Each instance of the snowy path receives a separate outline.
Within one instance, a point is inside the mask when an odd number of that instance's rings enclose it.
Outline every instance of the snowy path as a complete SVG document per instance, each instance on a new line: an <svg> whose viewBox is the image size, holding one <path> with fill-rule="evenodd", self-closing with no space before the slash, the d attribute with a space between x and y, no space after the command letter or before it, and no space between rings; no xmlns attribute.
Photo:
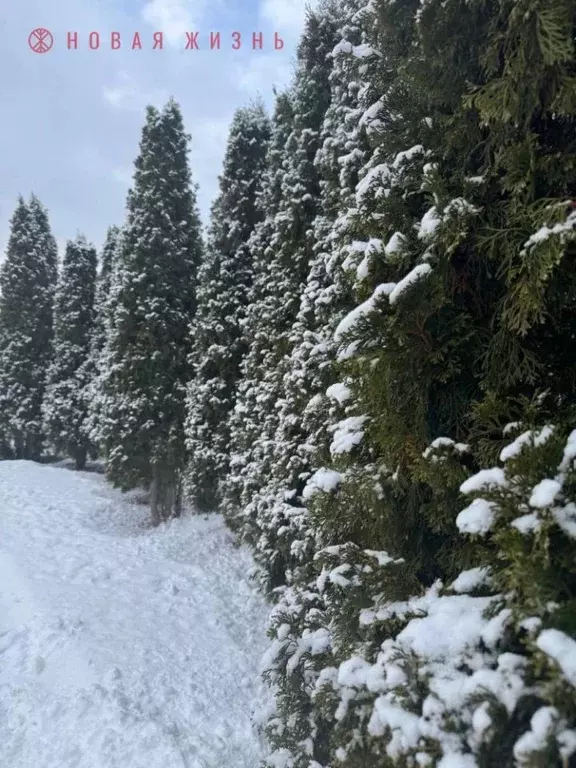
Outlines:
<svg viewBox="0 0 576 768"><path fill-rule="evenodd" d="M259 661L267 645L265 633L267 608L247 579L252 562L246 551L235 549L220 517L183 519L155 532L146 529L147 508L109 488L102 477L23 462L0 462L0 767L5 768L258 768L261 749L251 727L251 711L260 705Z"/></svg>

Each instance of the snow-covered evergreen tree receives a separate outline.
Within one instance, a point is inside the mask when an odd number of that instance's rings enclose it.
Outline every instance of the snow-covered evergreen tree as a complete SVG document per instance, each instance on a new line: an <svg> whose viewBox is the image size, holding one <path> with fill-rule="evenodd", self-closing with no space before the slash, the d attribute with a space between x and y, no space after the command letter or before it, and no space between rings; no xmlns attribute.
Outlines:
<svg viewBox="0 0 576 768"><path fill-rule="evenodd" d="M100 258L100 269L97 277L94 312L94 325L90 348L90 357L85 395L88 405L87 433L97 455L105 451L103 436L104 402L103 382L106 376L106 367L105 346L111 332L114 315L115 300L118 294L119 284L119 264L122 245L121 242L122 230L115 226L108 229L105 241Z"/></svg>
<svg viewBox="0 0 576 768"><path fill-rule="evenodd" d="M119 227L113 226L108 229L105 241L102 250L96 288L95 309L95 323L92 346L94 355L99 355L103 348L106 340L106 304L110 295L112 287L113 273L120 245L119 241L121 232Z"/></svg>
<svg viewBox="0 0 576 768"><path fill-rule="evenodd" d="M300 305L288 336L289 354L285 361L281 388L282 396L278 430L275 436L275 467L291 467L291 474L284 475L283 497L290 499L291 510L287 516L283 547L290 550L293 560L300 562L311 556L313 549L313 534L308 523L302 491L308 478L318 467L318 461L325 459L330 442L328 431L334 400L332 389L336 346L333 336L343 311L351 309L355 301L345 268L351 262L347 228L349 224L347 216L367 149L363 130L358 124L362 113L358 101L360 83L354 79L355 69L350 65L351 53L347 46L360 45L361 33L355 18L360 3L352 1L337 6L331 21L338 23L338 35L343 34L348 45L338 44L330 55L331 66L330 73L331 101L323 120L320 145L315 159L320 191L318 212L313 222L313 255L309 263L306 281L300 292ZM366 249L375 248L372 242ZM366 59L368 51L362 50Z"/></svg>
<svg viewBox="0 0 576 768"><path fill-rule="evenodd" d="M235 395L235 405L230 417L230 470L227 476L223 506L229 522L247 537L249 526L245 524L244 510L253 499L254 493L264 485L270 466L277 415L274 405L277 397L277 383L276 368L281 351L276 347L274 342L281 330L277 323L279 318L276 288L280 284L277 260L273 257L278 240L277 218L282 200L286 160L286 144L293 130L293 113L291 95L286 92L277 95L265 170L261 182L261 193L257 200L262 219L256 226L248 244L253 260L254 279L248 295L249 303L246 312L246 330L250 340L248 351L243 361Z"/></svg>
<svg viewBox="0 0 576 768"><path fill-rule="evenodd" d="M285 434L297 428L291 415L283 416L285 412L282 383L290 348L290 331L298 311L300 294L313 256L313 223L320 208L320 180L314 160L319 147L322 122L330 102L330 62L328 58L337 40L337 3L326 1L317 10L309 13L298 51L297 71L290 96L278 102L278 138L290 127L279 163L275 158L264 195L273 199L278 189L279 202L267 211L268 217L252 243L259 272L255 283L263 288L254 294L247 327L254 342L245 367L246 382L242 384L236 411L250 425L259 425L259 433L252 444L243 436L241 423L235 427L233 472L230 483L231 497L227 513L247 540L255 542L272 586L285 580L286 556L291 556L276 545L276 530L286 528L285 519L293 514L293 505L285 498L286 490L298 483L299 468L281 448ZM246 505L237 505L239 500L245 499Z"/></svg>
<svg viewBox="0 0 576 768"><path fill-rule="evenodd" d="M372 146L348 215L349 259L342 265L356 285L358 304L335 328L340 379L329 389L344 410L333 426L327 459L303 489L318 550L280 595L267 674L276 687L276 709L267 731L275 748L269 765L416 766L562 766L570 764L576 747L574 710L564 704L572 698L575 631L571 611L573 566L574 536L569 477L574 469L574 403L565 386L574 367L556 352L574 327L569 318L573 280L567 259L574 247L572 150L566 140L574 119L565 88L575 58L567 5L542 19L528 3L519 15L509 2L488 10L483 2L459 6L434 1L423 5L374 3L362 22L368 37L360 47L341 45L362 58L363 123ZM377 69L370 68L370 47L381 60ZM534 77L526 78L525 63L534 58ZM520 125L530 126L531 137L517 131Z"/></svg>
<svg viewBox="0 0 576 768"><path fill-rule="evenodd" d="M150 488L153 519L157 522L180 513L181 473L185 463L184 430L185 387L191 372L189 358L191 349L189 327L196 308L196 282L202 247L199 216L188 161L188 139L178 105L171 99L160 114L154 107L148 107L132 189L128 198L128 214L115 270L110 326L100 365L101 438L109 476L115 484L125 489L141 484Z"/></svg>
<svg viewBox="0 0 576 768"><path fill-rule="evenodd" d="M43 437L41 408L45 388L47 371L52 352L53 302L57 273L57 246L50 230L47 212L36 197L32 196L28 204L21 197L11 221L11 231L5 258L0 271L0 433L6 447L18 458L38 458L42 452Z"/></svg>
<svg viewBox="0 0 576 768"><path fill-rule="evenodd" d="M74 459L78 470L84 468L91 446L88 436L87 420L89 404L86 396L92 368L90 355L95 316L94 311L97 259L96 249L80 234L75 240L67 243L57 286L54 308L54 332L53 359L48 371L47 387L43 407L43 414L47 438L58 453L63 452Z"/></svg>
<svg viewBox="0 0 576 768"><path fill-rule="evenodd" d="M261 217L261 210L257 203L260 178L265 169L266 152L270 131L269 121L262 106L257 104L237 111L232 122L220 183L220 193L212 209L209 239L199 278L199 307L192 329L193 349L191 357L194 370L188 391L187 406L187 445L190 455L188 471L188 492L198 509L215 509L221 498L221 483L227 472L229 460L229 433L228 418L234 402L234 392L238 382L240 365L246 352L247 340L244 325L248 294L253 281L253 257L248 244L250 236Z"/></svg>

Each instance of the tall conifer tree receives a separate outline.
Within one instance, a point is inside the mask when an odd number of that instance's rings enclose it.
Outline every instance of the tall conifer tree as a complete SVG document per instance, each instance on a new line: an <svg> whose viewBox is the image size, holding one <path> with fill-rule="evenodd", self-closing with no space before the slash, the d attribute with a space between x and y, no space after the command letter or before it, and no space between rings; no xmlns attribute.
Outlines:
<svg viewBox="0 0 576 768"><path fill-rule="evenodd" d="M277 95L266 162L266 169L261 180L261 190L258 200L262 219L256 226L250 238L249 246L253 261L254 279L248 296L249 302L246 313L246 329L250 346L241 366L241 374L235 393L235 406L229 421L231 463L226 482L223 507L229 522L246 536L250 533L244 517L255 492L262 487L270 467L273 439L277 424L277 414L274 406L278 393L277 389L276 366L283 349L274 343L280 333L278 305L281 294L279 287L282 281L275 256L278 239L277 219L282 201L286 159L286 144L293 130L293 112L290 92L284 92Z"/></svg>
<svg viewBox="0 0 576 768"><path fill-rule="evenodd" d="M212 209L210 234L205 259L200 272L199 309L192 328L193 346L191 361L195 370L188 390L187 444L190 455L188 478L190 496L199 508L214 509L221 499L221 484L227 472L229 461L229 418L239 377L241 363L248 347L244 324L249 293L253 280L253 258L248 241L262 214L257 199L261 176L264 172L266 153L270 132L269 120L260 104L237 110L232 123L220 183L220 193Z"/></svg>
<svg viewBox="0 0 576 768"><path fill-rule="evenodd" d="M88 403L86 396L91 370L90 349L94 327L94 311L97 257L96 249L80 235L74 240L67 243L57 288L54 309L54 357L48 371L48 383L43 408L47 436L58 452L63 451L74 459L77 469L83 469L91 446L87 431Z"/></svg>
<svg viewBox="0 0 576 768"><path fill-rule="evenodd" d="M87 433L97 455L104 451L102 428L104 401L102 384L106 374L105 345L111 331L114 313L115 299L117 293L122 230L114 226L108 229L100 260L100 269L97 277L94 310L94 326L90 348L89 374L85 394L88 405Z"/></svg>
<svg viewBox="0 0 576 768"><path fill-rule="evenodd" d="M57 246L50 230L47 212L36 197L32 196L28 204L21 197L11 222L11 232L5 258L0 273L0 429L4 439L17 458L36 459L41 455L43 439L41 408L52 350L53 303L57 272Z"/></svg>
<svg viewBox="0 0 576 768"><path fill-rule="evenodd" d="M285 580L285 571L290 557L288 540L278 543L276 529L284 531L290 526L289 519L300 514L293 489L302 485L297 458L284 449L288 436L294 436L298 429L297 418L287 407L283 382L287 369L291 344L291 329L298 312L302 287L305 282L314 250L314 221L320 210L320 179L315 160L321 141L322 124L330 102L330 55L337 41L338 5L331 0L324 0L316 11L308 13L305 29L298 50L297 68L290 95L278 101L277 138L286 136L284 146L279 150L282 160L266 182L272 186L262 194L273 199L278 194L278 202L267 210L269 217L251 244L260 273L256 279L263 289L254 298L254 305L249 314L250 336L256 341L247 359L246 372L251 379L243 384L237 408L240 416L252 425L263 425L252 445L248 445L248 454L235 461L230 490L229 514L247 539L256 543L259 558L265 562L270 584L277 585ZM264 356L266 369L260 373L257 367ZM237 497L245 499L245 505L234 507ZM242 426L237 433L241 445Z"/></svg>
<svg viewBox="0 0 576 768"><path fill-rule="evenodd" d="M185 387L190 375L190 341L189 326L196 308L196 278L202 250L199 217L188 162L188 142L179 107L172 99L160 114L154 107L148 107L133 184L128 200L128 215L116 270L111 323L102 359L100 381L102 417L102 439L109 477L123 489L143 484L150 488L153 519L157 523L180 513L181 474L185 461L184 434L183 430Z"/></svg>
<svg viewBox="0 0 576 768"><path fill-rule="evenodd" d="M103 246L100 261L100 267L97 279L95 302L95 325L93 337L93 352L96 356L102 351L106 338L106 307L112 288L113 273L120 246L120 239L121 231L118 227L114 226L108 229L105 242Z"/></svg>

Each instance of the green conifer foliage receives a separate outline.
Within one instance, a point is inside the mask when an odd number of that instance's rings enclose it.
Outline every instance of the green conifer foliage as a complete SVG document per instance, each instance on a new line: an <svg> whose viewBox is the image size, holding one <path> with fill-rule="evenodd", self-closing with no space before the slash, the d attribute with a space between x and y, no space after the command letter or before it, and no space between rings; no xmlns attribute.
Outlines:
<svg viewBox="0 0 576 768"><path fill-rule="evenodd" d="M205 258L199 274L199 307L192 329L193 348L190 359L194 372L188 391L187 404L187 445L190 455L188 474L188 492L197 508L214 510L221 497L221 484L227 472L229 461L229 417L239 376L239 369L247 348L244 322L249 293L253 280L253 257L247 241L262 216L257 201L260 178L264 171L267 146L270 132L269 122L262 106L258 104L237 111L232 122L220 183L220 193L212 209L211 225Z"/></svg>
<svg viewBox="0 0 576 768"><path fill-rule="evenodd" d="M101 363L100 386L102 414L102 439L109 477L123 489L142 484L150 487L153 518L158 522L180 513L181 474L185 461L184 436L183 432L185 385L190 375L190 344L189 325L196 309L196 275L201 256L200 222L188 162L188 139L178 105L171 99L161 113L149 106L135 169L134 184L128 199L128 214L113 282L110 327Z"/></svg>
<svg viewBox="0 0 576 768"><path fill-rule="evenodd" d="M87 433L93 446L95 454L105 453L103 432L104 412L104 401L102 384L106 374L106 342L112 331L115 306L119 288L120 258L122 247L122 230L117 227L109 227L100 258L100 267L96 285L94 313L94 325L91 342L90 359L87 367L89 372L85 395L88 404Z"/></svg>
<svg viewBox="0 0 576 768"><path fill-rule="evenodd" d="M230 467L226 482L223 505L229 523L246 537L254 531L246 524L244 510L251 501L255 491L263 486L269 470L277 421L277 413L274 406L277 395L276 367L282 351L275 343L281 332L278 306L282 293L283 273L279 272L275 252L278 241L277 218L282 200L282 187L285 171L287 141L293 130L293 111L290 93L281 93L277 96L264 170L256 203L261 217L249 239L249 247L253 262L253 279L248 295L248 305L246 309L246 335L249 340L249 348L242 362L235 398L235 405L229 419L230 439Z"/></svg>
<svg viewBox="0 0 576 768"><path fill-rule="evenodd" d="M365 133L358 123L362 113L359 102L360 84L353 79L350 50L361 46L362 34L355 17L359 2L349 2L334 8L332 20L343 26L339 32L346 37L346 45L338 44L331 53L332 68L330 75L331 101L324 117L320 135L321 141L315 159L319 180L318 212L313 223L314 254L309 263L309 271L300 295L300 305L288 337L290 348L281 384L282 402L279 427L276 434L276 465L291 470L278 478L284 483L284 497L291 499L286 524L290 530L279 543L284 550L282 559L285 563L300 562L311 555L314 545L302 495L306 481L327 457L331 413L345 391L334 378L333 369L336 348L334 332L344 310L353 308L354 298L343 268L349 260L347 232L347 216L361 168L366 158Z"/></svg>
<svg viewBox="0 0 576 768"><path fill-rule="evenodd" d="M11 231L5 258L0 274L0 431L6 447L16 458L35 459L40 457L43 441L41 409L45 388L47 371L52 352L53 302L57 271L57 247L50 230L47 212L36 197L32 196L28 204L21 197L11 222Z"/></svg>
<svg viewBox="0 0 576 768"><path fill-rule="evenodd" d="M43 407L44 422L48 439L58 453L63 452L74 459L77 469L83 469L88 455L92 448L87 433L88 402L86 396L91 371L90 348L94 326L94 311L97 259L96 249L81 235L67 243L55 297L54 312L54 357L48 371L48 381Z"/></svg>
<svg viewBox="0 0 576 768"><path fill-rule="evenodd" d="M120 238L121 232L120 228L113 226L108 229L100 260L100 267L97 280L95 303L95 326L93 336L93 354L97 356L103 349L106 338L106 304L111 293L115 267L120 247Z"/></svg>
<svg viewBox="0 0 576 768"><path fill-rule="evenodd" d="M270 172L263 195L272 198L279 192L278 205L267 211L268 217L252 244L258 269L256 284L263 288L255 297L247 326L252 338L257 340L250 351L245 368L246 381L241 386L237 410L241 420L262 425L257 439L233 460L233 492L237 498L246 499L246 505L235 509L232 495L229 513L246 539L255 542L259 558L265 566L269 587L285 581L286 549L277 540L277 530L286 530L286 519L301 514L290 490L298 481L300 469L287 447L287 435L298 429L285 398L283 382L291 346L291 329L298 313L301 291L306 279L313 254L313 225L319 210L320 181L315 159L320 143L322 123L330 102L330 55L337 39L337 5L332 2L323 2L317 11L310 12L299 47L296 74L291 92L277 102L276 134L273 138L272 153L282 152L280 163L275 154L270 157ZM289 127L284 149L274 145L274 140L284 135ZM241 428L234 439L242 445Z"/></svg>
<svg viewBox="0 0 576 768"><path fill-rule="evenodd" d="M571 257L574 241L572 108L563 89L571 81L575 52L565 55L575 13L527 5L432 2L423 5L374 3L360 22L379 62L372 68L368 48L341 47L363 57L358 73L365 110L361 120L372 146L347 216L344 236L354 237L344 266L359 305L342 318L333 335L338 347L332 392L343 408L329 431L333 441L315 454L318 468L303 488L316 554L296 570L280 598L273 620L268 675L276 690L276 709L267 731L275 750L270 765L413 766L566 766L575 745L571 666L565 659L576 647L570 619L573 599L573 545L571 496L574 359L567 344L574 327ZM530 46L534 45L535 77L527 77ZM556 59L545 51L553 39L558 46ZM513 428L522 434L507 447ZM289 374L303 382L297 365Z"/></svg>
<svg viewBox="0 0 576 768"><path fill-rule="evenodd" d="M291 87L277 97L272 123L258 104L239 110L233 120L204 259L181 117L176 104L148 112L124 229L108 233L96 298L96 325L91 331L96 257L83 241L69 245L56 302L56 345L44 411L53 444L84 461L87 422L117 486L149 486L156 523L179 513L183 469L189 494L198 510L222 509L232 529L252 546L263 585L274 602L265 674L275 702L265 727L271 748L269 768L565 768L576 764L576 354L576 105L575 0L371 0L320 0L308 13ZM49 353L55 257L42 207L21 201L14 217L0 300L0 453L27 457L39 452L42 430L37 419Z"/></svg>

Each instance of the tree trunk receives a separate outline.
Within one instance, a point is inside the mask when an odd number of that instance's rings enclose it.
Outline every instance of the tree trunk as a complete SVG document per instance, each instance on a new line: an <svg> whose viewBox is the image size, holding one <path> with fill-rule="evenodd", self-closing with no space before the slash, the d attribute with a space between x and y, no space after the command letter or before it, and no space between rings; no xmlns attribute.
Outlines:
<svg viewBox="0 0 576 768"><path fill-rule="evenodd" d="M24 454L23 458L33 461L39 461L42 453L42 437L33 433L27 435L24 444Z"/></svg>
<svg viewBox="0 0 576 768"><path fill-rule="evenodd" d="M152 478L150 500L152 522L155 527L161 523L180 516L181 512L181 485L178 471L166 464L155 463L152 468Z"/></svg>
<svg viewBox="0 0 576 768"><path fill-rule="evenodd" d="M14 458L14 453L8 441L4 438L0 438L0 460L5 460Z"/></svg>
<svg viewBox="0 0 576 768"><path fill-rule="evenodd" d="M160 524L159 505L159 479L157 469L157 465L153 465L153 476L150 488L150 504L152 521L152 525L156 527Z"/></svg>
<svg viewBox="0 0 576 768"><path fill-rule="evenodd" d="M14 439L14 447L15 459L21 460L25 458L24 444L24 440L21 434L17 433Z"/></svg>
<svg viewBox="0 0 576 768"><path fill-rule="evenodd" d="M87 454L86 449L82 448L77 448L74 453L75 467L76 471L81 471L85 469L87 460Z"/></svg>
<svg viewBox="0 0 576 768"><path fill-rule="evenodd" d="M182 513L183 497L183 489L181 477L177 476L176 482L177 484L176 499L174 512L173 517L176 518L180 518Z"/></svg>

